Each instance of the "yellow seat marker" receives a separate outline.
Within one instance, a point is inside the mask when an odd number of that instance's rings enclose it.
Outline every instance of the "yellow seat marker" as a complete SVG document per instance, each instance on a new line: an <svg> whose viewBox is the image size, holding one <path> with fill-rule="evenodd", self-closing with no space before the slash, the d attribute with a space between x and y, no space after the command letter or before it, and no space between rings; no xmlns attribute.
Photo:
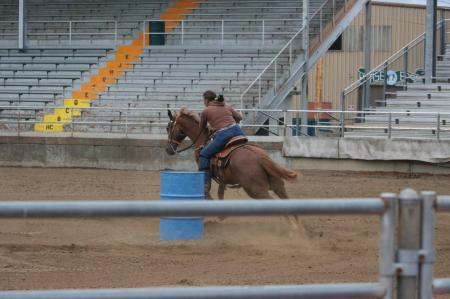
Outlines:
<svg viewBox="0 0 450 299"><path fill-rule="evenodd" d="M53 123L39 123L35 124L35 131L40 132L64 132L64 126L63 124Z"/></svg>

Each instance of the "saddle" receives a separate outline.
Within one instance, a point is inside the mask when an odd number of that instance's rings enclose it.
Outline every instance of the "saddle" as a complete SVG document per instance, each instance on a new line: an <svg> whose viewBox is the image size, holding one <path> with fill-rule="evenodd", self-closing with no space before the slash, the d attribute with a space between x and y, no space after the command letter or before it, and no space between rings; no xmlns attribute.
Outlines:
<svg viewBox="0 0 450 299"><path fill-rule="evenodd" d="M211 158L211 172L215 177L219 177L219 172L227 167L230 161L231 154L237 149L246 145L248 141L247 137L243 136L236 136L231 139L225 146L223 150L222 150Z"/></svg>

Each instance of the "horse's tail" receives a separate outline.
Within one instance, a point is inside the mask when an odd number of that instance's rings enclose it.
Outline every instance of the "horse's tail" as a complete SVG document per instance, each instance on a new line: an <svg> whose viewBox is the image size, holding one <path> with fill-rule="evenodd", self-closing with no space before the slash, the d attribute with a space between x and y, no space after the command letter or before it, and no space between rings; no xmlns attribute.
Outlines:
<svg viewBox="0 0 450 299"><path fill-rule="evenodd" d="M295 181L297 180L298 174L297 173L282 166L273 161L270 157L266 156L260 156L258 160L261 165L270 175L275 176L281 177L283 179L289 181Z"/></svg>

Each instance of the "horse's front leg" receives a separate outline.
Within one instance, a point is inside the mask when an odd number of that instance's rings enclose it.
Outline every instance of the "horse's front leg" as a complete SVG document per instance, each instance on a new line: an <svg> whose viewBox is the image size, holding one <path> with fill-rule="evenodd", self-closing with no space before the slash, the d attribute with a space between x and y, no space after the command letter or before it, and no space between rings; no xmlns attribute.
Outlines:
<svg viewBox="0 0 450 299"><path fill-rule="evenodd" d="M224 195L226 187L226 185L222 183L220 183L218 187L218 198L219 200L223 200L224 199Z"/></svg>

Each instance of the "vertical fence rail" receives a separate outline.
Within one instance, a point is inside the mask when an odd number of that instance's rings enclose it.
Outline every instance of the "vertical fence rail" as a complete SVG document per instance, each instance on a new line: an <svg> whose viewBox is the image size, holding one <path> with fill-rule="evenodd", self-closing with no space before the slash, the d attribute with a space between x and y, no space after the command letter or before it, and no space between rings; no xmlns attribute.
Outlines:
<svg viewBox="0 0 450 299"><path fill-rule="evenodd" d="M69 45L72 45L72 21L69 21Z"/></svg>
<svg viewBox="0 0 450 299"><path fill-rule="evenodd" d="M421 199L417 193L417 192L411 189L405 189L400 193L399 200L400 207L399 218L399 226L398 251L397 255L398 259L398 276L397 299L412 299L418 297L419 279L418 253L421 247Z"/></svg>
<svg viewBox="0 0 450 299"><path fill-rule="evenodd" d="M395 270L393 266L395 262L396 254L395 243L395 230L392 228L396 227L397 201L397 195L393 193L382 193L381 197L386 206L386 210L384 214L382 214L380 221L381 232L379 250L379 280L386 288L386 292L382 299L394 299L395 274Z"/></svg>
<svg viewBox="0 0 450 299"><path fill-rule="evenodd" d="M114 22L114 43L115 47L117 45L118 37L118 23L116 19Z"/></svg>
<svg viewBox="0 0 450 299"><path fill-rule="evenodd" d="M434 207L436 199L436 192L426 191L420 193L422 200L422 217L421 246L422 249L419 257L420 265L420 298L425 299L429 299L433 298L433 286L434 265L436 260L435 237L436 216L436 212Z"/></svg>
<svg viewBox="0 0 450 299"><path fill-rule="evenodd" d="M263 18L262 23L262 45L264 45L265 41L265 21Z"/></svg>

